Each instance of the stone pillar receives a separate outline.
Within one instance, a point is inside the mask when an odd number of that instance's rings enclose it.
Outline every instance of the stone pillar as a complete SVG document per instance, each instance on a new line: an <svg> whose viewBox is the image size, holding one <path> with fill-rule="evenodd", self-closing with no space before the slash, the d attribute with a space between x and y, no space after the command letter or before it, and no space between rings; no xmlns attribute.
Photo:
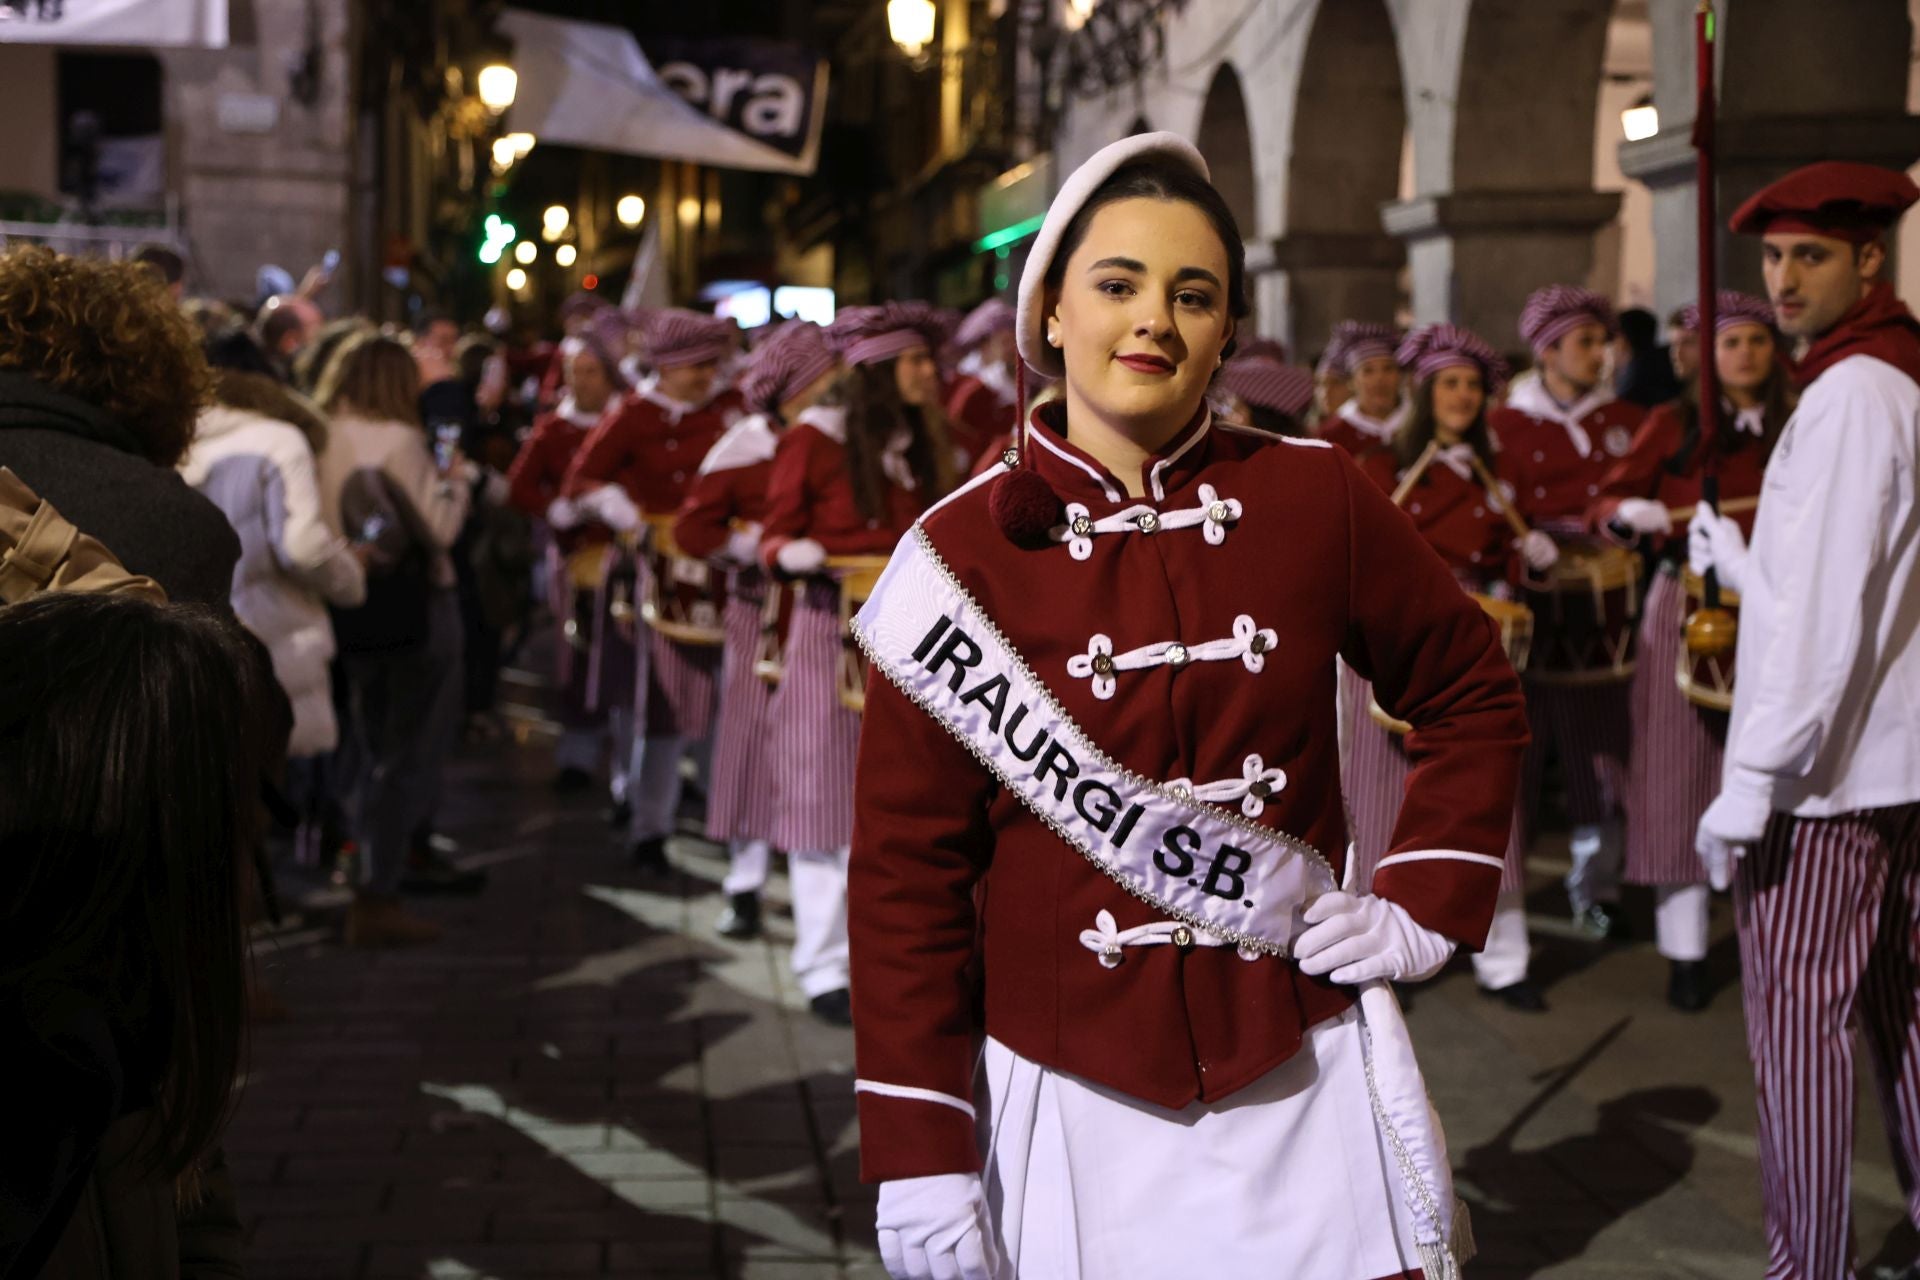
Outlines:
<svg viewBox="0 0 1920 1280"><path fill-rule="evenodd" d="M1547 283L1586 283L1594 265L1594 233L1616 217L1620 194L1585 191L1557 192L1459 192L1418 197L1388 206L1382 213L1386 230L1406 242L1415 320L1422 323L1449 320L1476 331L1501 350L1518 348L1516 326L1526 295Z"/></svg>
<svg viewBox="0 0 1920 1280"><path fill-rule="evenodd" d="M1272 330L1294 350L1296 362L1303 362L1324 344L1333 324L1348 318L1392 322L1400 296L1399 274L1407 256L1404 247L1390 234L1359 231L1350 233L1297 231L1276 240L1248 245L1248 271L1260 296L1262 314L1273 318Z"/></svg>
<svg viewBox="0 0 1920 1280"><path fill-rule="evenodd" d="M1849 4L1809 5L1792 0L1733 0L1725 5L1719 44L1718 150L1719 278L1724 286L1762 294L1759 257L1724 231L1726 218L1754 191L1802 164L1829 159L1854 160L1904 170L1920 156L1920 120L1905 113L1911 28L1904 0L1853 0ZM1694 0L1651 0L1655 58L1655 97L1662 128L1654 138L1620 144L1620 168L1652 191L1656 262L1656 303L1663 314L1697 296L1696 154L1691 141L1695 97Z"/></svg>

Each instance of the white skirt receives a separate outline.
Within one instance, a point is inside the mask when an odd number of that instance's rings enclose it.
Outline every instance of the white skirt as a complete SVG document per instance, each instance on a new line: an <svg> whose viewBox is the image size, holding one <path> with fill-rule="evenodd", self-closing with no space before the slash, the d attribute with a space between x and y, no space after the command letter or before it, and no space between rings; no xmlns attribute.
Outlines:
<svg viewBox="0 0 1920 1280"><path fill-rule="evenodd" d="M1405 1181L1377 1126L1368 1088L1358 1010L1310 1028L1298 1054L1226 1100L1169 1111L1026 1060L992 1038L984 1046L979 1099L986 1122L985 1185L1006 1260L1004 1275L1022 1280L1180 1280L1205 1275L1294 1280L1369 1280L1421 1269Z"/></svg>

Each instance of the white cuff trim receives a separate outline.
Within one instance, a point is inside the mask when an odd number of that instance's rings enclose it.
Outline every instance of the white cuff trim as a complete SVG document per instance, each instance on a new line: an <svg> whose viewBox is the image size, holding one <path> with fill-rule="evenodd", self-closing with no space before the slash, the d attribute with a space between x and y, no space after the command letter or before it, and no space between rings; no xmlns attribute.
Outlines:
<svg viewBox="0 0 1920 1280"><path fill-rule="evenodd" d="M966 1100L936 1091L914 1087L888 1084L881 1082L865 1080L856 1080L854 1090L856 1094L864 1092L880 1096L935 1103L953 1108L962 1112L972 1119L976 1117L975 1107Z"/></svg>
<svg viewBox="0 0 1920 1280"><path fill-rule="evenodd" d="M1502 857L1451 850L1415 850L1389 856L1376 863L1376 873L1396 864L1438 860L1459 861L1504 869L1505 861Z"/></svg>

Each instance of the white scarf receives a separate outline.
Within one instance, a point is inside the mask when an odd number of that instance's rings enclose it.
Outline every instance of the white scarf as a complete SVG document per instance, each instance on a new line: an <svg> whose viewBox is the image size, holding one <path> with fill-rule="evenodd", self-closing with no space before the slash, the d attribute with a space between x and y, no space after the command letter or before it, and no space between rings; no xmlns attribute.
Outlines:
<svg viewBox="0 0 1920 1280"><path fill-rule="evenodd" d="M1410 402L1400 401L1386 419L1376 419L1359 410L1357 399L1350 398L1339 407L1338 416L1365 435L1384 442L1394 438L1406 421L1411 409Z"/></svg>
<svg viewBox="0 0 1920 1280"><path fill-rule="evenodd" d="M1546 389L1544 376L1536 376L1515 386L1509 396L1508 406L1533 417L1561 424L1582 459L1591 456L1594 447L1591 437L1582 424L1583 420L1616 398L1612 387L1603 381L1572 405L1563 405Z"/></svg>

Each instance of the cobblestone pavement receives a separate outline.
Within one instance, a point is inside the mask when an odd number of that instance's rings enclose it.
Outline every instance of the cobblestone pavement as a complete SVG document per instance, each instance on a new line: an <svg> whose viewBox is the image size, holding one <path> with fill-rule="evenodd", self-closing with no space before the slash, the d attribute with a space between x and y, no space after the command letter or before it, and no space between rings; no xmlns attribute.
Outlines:
<svg viewBox="0 0 1920 1280"><path fill-rule="evenodd" d="M767 941L735 945L712 935L722 863L717 850L690 839L672 848L682 873L669 883L636 878L592 799L556 800L547 787L545 751L508 744L469 751L459 764L442 824L492 880L483 895L424 904L449 930L444 943L417 951L370 954L339 949L312 898L266 950L268 979L291 1007L290 1019L255 1031L248 1084L229 1142L257 1280L588 1276L880 1277L872 1245L873 1191L858 1184L850 1034L815 1023L783 972L791 921L780 903ZM1411 1023L1482 1248L1470 1277L1736 1277L1762 1273L1752 1101L1727 910L1719 905L1713 968L1722 985L1709 1012L1690 1019L1663 1004L1664 964L1647 945L1598 946L1557 931L1556 865L1544 854L1536 863L1537 974L1549 984L1550 1014L1521 1016L1480 998L1463 963L1409 996ZM1866 1092L1855 1191L1865 1257L1913 1256L1898 1187Z"/></svg>

